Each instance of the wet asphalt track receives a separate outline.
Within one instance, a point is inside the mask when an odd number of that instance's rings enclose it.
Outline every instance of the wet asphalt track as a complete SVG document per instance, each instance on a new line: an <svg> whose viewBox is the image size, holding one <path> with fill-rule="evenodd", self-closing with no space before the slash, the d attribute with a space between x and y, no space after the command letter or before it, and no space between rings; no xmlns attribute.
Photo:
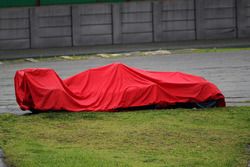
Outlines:
<svg viewBox="0 0 250 167"><path fill-rule="evenodd" d="M88 60L73 61L40 62L36 63L28 62L24 63L0 64L0 113L6 113L23 114L29 112L21 112L16 103L14 90L13 79L16 70L26 68L43 67L55 69L62 79L92 67L102 66L114 62L121 62L131 66L148 70L171 71L181 71L202 76L214 83L221 89L226 98L227 106L246 105L250 106L250 51L235 51L233 52L214 53L192 54L158 55L150 56L137 56L129 57L111 58L107 59L103 58L92 58Z"/></svg>

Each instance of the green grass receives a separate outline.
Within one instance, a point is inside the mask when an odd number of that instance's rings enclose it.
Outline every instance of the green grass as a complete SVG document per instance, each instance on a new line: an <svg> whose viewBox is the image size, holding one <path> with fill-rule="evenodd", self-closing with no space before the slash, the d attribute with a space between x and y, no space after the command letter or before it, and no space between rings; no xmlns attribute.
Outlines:
<svg viewBox="0 0 250 167"><path fill-rule="evenodd" d="M213 52L211 53L216 52L228 52L237 51L250 50L250 48L248 47L233 47L229 48L212 48L196 49L192 49L192 53L208 53Z"/></svg>
<svg viewBox="0 0 250 167"><path fill-rule="evenodd" d="M211 167L238 167L247 166L247 162L250 158L250 153L246 146L250 143L250 107L230 107L228 108L218 108L202 110L174 109L176 110L150 110L131 112L103 113L81 113L53 112L21 116L6 114L0 115L0 147L4 150L7 164L11 166L22 167L46 166L53 167L84 167L115 167L119 166L150 167Z"/></svg>

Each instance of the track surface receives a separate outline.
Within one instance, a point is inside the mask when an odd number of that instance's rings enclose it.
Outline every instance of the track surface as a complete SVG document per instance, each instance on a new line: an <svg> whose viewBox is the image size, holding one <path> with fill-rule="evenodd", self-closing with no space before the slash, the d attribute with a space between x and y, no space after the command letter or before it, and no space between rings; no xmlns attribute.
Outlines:
<svg viewBox="0 0 250 167"><path fill-rule="evenodd" d="M226 97L227 106L250 105L250 51L236 51L234 52L209 53L195 54L185 54L163 55L136 56L104 59L106 58L91 58L87 60L75 61L61 61L41 62L33 63L29 62L23 63L6 63L0 64L0 113L6 113L23 114L29 112L21 112L16 103L14 90L13 79L16 70L27 68L39 68L43 67L48 68L54 68L61 78L65 78L90 68L101 66L114 62L121 62L131 66L148 70L167 71L181 71L202 76L216 84Z"/></svg>

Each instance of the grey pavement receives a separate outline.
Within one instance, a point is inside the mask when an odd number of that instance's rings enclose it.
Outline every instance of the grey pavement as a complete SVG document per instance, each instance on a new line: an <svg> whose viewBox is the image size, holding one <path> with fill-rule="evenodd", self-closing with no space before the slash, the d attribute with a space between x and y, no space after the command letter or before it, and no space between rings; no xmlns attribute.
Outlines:
<svg viewBox="0 0 250 167"><path fill-rule="evenodd" d="M147 43L141 44L107 45L102 45L74 47L53 48L39 49L35 49L13 50L0 50L0 60L8 59L36 57L45 57L63 55L77 55L103 53L115 53L119 52L140 51L147 51L159 49L170 49L205 48L210 48L233 47L250 47L250 38L243 38L241 39L229 39L211 40L207 40L185 41L179 41L159 43Z"/></svg>
<svg viewBox="0 0 250 167"><path fill-rule="evenodd" d="M219 52L213 53L191 54L192 53L184 54L158 55L121 57L117 58L108 58L92 57L86 60L74 61L61 61L39 62L35 63L31 62L17 63L7 63L0 64L0 113L10 113L19 114L30 113L28 112L21 112L16 103L13 80L16 70L27 68L39 68L43 67L48 68L53 68L58 73L61 78L65 78L90 68L106 65L115 62L120 62L131 66L148 70L169 71L181 71L192 74L202 76L214 83L221 89L226 98L227 106L250 105L250 51L244 51L237 51L218 53Z"/></svg>

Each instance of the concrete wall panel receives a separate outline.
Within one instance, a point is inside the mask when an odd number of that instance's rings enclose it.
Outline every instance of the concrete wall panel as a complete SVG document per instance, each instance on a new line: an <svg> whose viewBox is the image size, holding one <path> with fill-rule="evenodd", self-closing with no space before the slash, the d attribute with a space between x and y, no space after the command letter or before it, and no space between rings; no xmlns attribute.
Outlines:
<svg viewBox="0 0 250 167"><path fill-rule="evenodd" d="M0 49L25 49L30 48L30 35L29 14L29 8L12 8L10 9L1 9L0 12Z"/></svg>
<svg viewBox="0 0 250 167"><path fill-rule="evenodd" d="M73 10L72 14L73 20L73 34L74 46L94 45L107 44L112 44L112 13L111 15L112 9L111 4L94 4L90 5L87 5L73 6L72 10Z"/></svg>
<svg viewBox="0 0 250 167"><path fill-rule="evenodd" d="M81 37L79 43L83 43L85 46L92 45L96 45L111 44L112 42L112 35L108 35L109 34L105 35L81 35Z"/></svg>
<svg viewBox="0 0 250 167"><path fill-rule="evenodd" d="M104 14L102 15L81 15L80 17L81 21L80 21L81 26L84 25L96 25L109 24L109 26L112 22L112 18L111 14Z"/></svg>
<svg viewBox="0 0 250 167"><path fill-rule="evenodd" d="M69 6L50 6L48 7L44 7L32 8L30 13L31 19L30 17L31 25L31 44L32 48L58 47L72 46L72 39L71 18L71 7Z"/></svg>
<svg viewBox="0 0 250 167"><path fill-rule="evenodd" d="M122 14L122 22L125 23L136 23L134 22L141 23L148 22L152 22L152 14L151 12L148 12L144 13L126 13Z"/></svg>
<svg viewBox="0 0 250 167"><path fill-rule="evenodd" d="M195 21L194 4L194 0L181 0L177 1L167 1L155 2L154 5L154 41L166 41L187 40L194 40L195 38Z"/></svg>
<svg viewBox="0 0 250 167"><path fill-rule="evenodd" d="M194 1L192 0L167 0L165 1L163 0L164 3L162 5L163 8L162 9L163 11L176 10L193 10L194 8Z"/></svg>
<svg viewBox="0 0 250 167"><path fill-rule="evenodd" d="M179 41L185 39L193 39L195 35L195 32L192 30L189 31L187 30L183 31L168 31L164 32L162 36L163 36L163 39L171 39L171 41Z"/></svg>
<svg viewBox="0 0 250 167"><path fill-rule="evenodd" d="M250 1L248 0L238 0L237 3L237 22L238 34L237 34L239 38L249 38L250 36Z"/></svg>
<svg viewBox="0 0 250 167"><path fill-rule="evenodd" d="M250 38L250 0L160 0L158 1L144 1L120 3L108 3L77 5L53 6L0 9L0 49L20 49L35 48L58 47L72 46L101 45L154 42L208 39L241 38Z"/></svg>
<svg viewBox="0 0 250 167"><path fill-rule="evenodd" d="M111 25L92 25L90 26L81 26L80 35L100 35L107 34L111 35L112 33L112 29Z"/></svg>
<svg viewBox="0 0 250 167"><path fill-rule="evenodd" d="M122 41L123 39L123 43L142 43L151 42L152 38L152 33L137 33L136 35L134 34L128 34L124 35Z"/></svg>
<svg viewBox="0 0 250 167"><path fill-rule="evenodd" d="M129 3L125 3L114 6L117 10L115 14L113 14L114 26L114 31L118 33L113 34L116 35L114 39L114 43L136 43L153 42L153 36L152 7L152 3L150 2L133 2Z"/></svg>
<svg viewBox="0 0 250 167"><path fill-rule="evenodd" d="M132 2L128 3L123 3L121 6L121 12L124 13L136 13L151 12L152 8L151 6L151 2Z"/></svg>
<svg viewBox="0 0 250 167"><path fill-rule="evenodd" d="M197 35L197 39L213 39L232 38L236 38L237 36L236 11L236 5L235 0L208 0L210 1L204 0L196 0L196 9L197 7L196 14L196 23Z"/></svg>

